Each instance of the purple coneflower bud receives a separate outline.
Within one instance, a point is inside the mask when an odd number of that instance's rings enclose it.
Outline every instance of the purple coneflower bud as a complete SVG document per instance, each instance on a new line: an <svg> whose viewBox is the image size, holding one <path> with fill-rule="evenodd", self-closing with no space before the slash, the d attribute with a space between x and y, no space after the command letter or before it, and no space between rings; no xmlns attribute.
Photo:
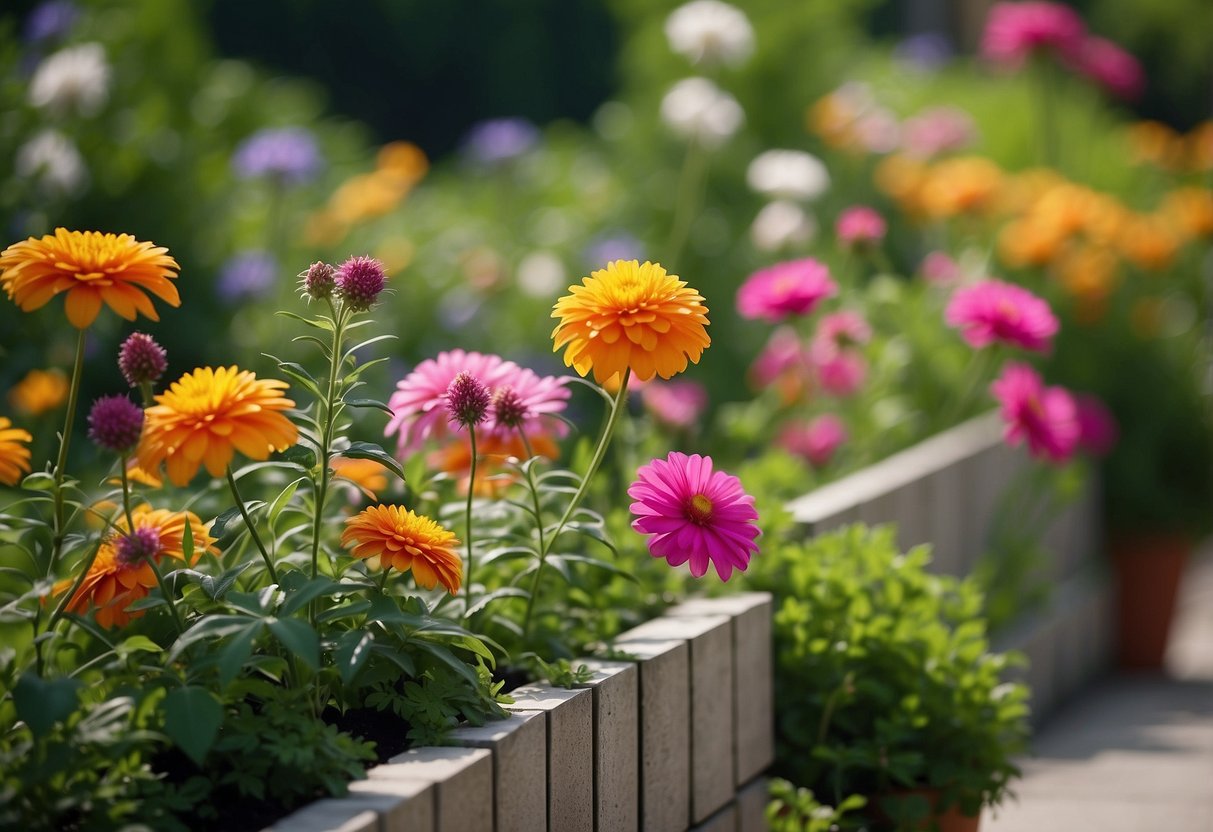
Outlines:
<svg viewBox="0 0 1213 832"><path fill-rule="evenodd" d="M332 265L318 261L310 266L301 276L301 284L304 292L311 297L318 300L327 298L332 295L336 283L335 279L336 271Z"/></svg>
<svg viewBox="0 0 1213 832"><path fill-rule="evenodd" d="M119 538L115 544L117 561L125 565L134 565L146 559L150 561L160 550L160 535L158 529L154 527L138 527L133 531Z"/></svg>
<svg viewBox="0 0 1213 832"><path fill-rule="evenodd" d="M466 372L461 372L453 379L446 392L447 407L451 420L468 427L476 425L485 421L490 403L490 396L488 390L482 382Z"/></svg>
<svg viewBox="0 0 1213 832"><path fill-rule="evenodd" d="M495 422L500 425L513 428L522 424L527 416L527 409L518 393L513 387L505 386L495 391L492 397L492 408Z"/></svg>
<svg viewBox="0 0 1213 832"><path fill-rule="evenodd" d="M346 306L355 311L365 311L370 309L385 286L386 276L382 264L376 259L366 256L349 257L337 270L335 276L336 290Z"/></svg>
<svg viewBox="0 0 1213 832"><path fill-rule="evenodd" d="M116 395L99 398L94 403L88 417L88 437L101 448L119 454L128 454L138 443L141 435L144 419L144 411L124 395Z"/></svg>
<svg viewBox="0 0 1213 832"><path fill-rule="evenodd" d="M163 374L167 367L167 352L151 337L143 333L134 332L124 341L120 348L118 363L123 376L132 388L144 383L155 383Z"/></svg>

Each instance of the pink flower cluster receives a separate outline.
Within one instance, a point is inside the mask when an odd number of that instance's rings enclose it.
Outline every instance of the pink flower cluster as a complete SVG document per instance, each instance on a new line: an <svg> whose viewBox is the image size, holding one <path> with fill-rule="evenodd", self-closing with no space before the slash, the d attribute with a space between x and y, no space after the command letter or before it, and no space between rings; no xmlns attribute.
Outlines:
<svg viewBox="0 0 1213 832"><path fill-rule="evenodd" d="M811 257L798 260L785 262L758 271L749 276L737 292L737 308L740 315L747 319L758 319L776 323L793 316L809 315L821 301L837 294L838 287L825 264Z"/></svg>
<svg viewBox="0 0 1213 832"><path fill-rule="evenodd" d="M859 391L867 377L867 361L860 347L871 339L872 333L870 325L856 312L845 310L825 316L821 321L810 345L809 354L815 377L824 391L837 396L847 396Z"/></svg>
<svg viewBox="0 0 1213 832"><path fill-rule="evenodd" d="M399 382L388 404L393 413L385 430L386 437L398 434L398 454L402 456L417 451L427 439L443 437L449 429L448 390L458 375L465 373L485 387L490 396L506 389L514 391L510 398L513 417L522 412L520 426L529 436L549 430L563 436L568 428L554 415L563 411L571 394L567 386L570 377L544 377L499 356L455 349L424 361ZM485 429L504 438L515 430L497 421L496 414L490 413Z"/></svg>
<svg viewBox="0 0 1213 832"><path fill-rule="evenodd" d="M953 295L945 311L945 319L950 326L961 329L962 338L973 347L980 349L996 342L1036 352L1047 352L1051 346L1051 340L1058 330L1058 321L1046 301L1019 286L991 278L957 290Z"/></svg>
<svg viewBox="0 0 1213 832"><path fill-rule="evenodd" d="M857 205L846 208L839 216L836 222L836 234L841 244L845 247L851 248L875 245L883 239L887 231L887 224L884 218L870 206Z"/></svg>
<svg viewBox="0 0 1213 832"><path fill-rule="evenodd" d="M1038 373L1026 364L1008 363L1001 376L991 385L991 392L1000 403L1006 441L1013 446L1026 442L1030 453L1034 456L1056 462L1063 462L1069 459L1078 448L1082 435L1077 406L1074 396L1063 388L1054 386L1046 387Z"/></svg>
<svg viewBox="0 0 1213 832"><path fill-rule="evenodd" d="M829 464L839 447L847 441L848 435L845 425L839 417L833 414L824 414L806 422L789 424L782 429L776 441L778 445L787 451L808 460L813 466L819 468Z"/></svg>

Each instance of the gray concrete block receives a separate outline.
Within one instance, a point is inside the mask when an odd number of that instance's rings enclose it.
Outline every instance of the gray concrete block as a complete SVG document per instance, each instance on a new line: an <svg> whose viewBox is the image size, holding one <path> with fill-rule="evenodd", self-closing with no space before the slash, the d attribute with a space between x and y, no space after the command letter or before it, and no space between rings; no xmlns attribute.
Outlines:
<svg viewBox="0 0 1213 832"><path fill-rule="evenodd" d="M500 832L533 832L547 828L547 773L546 723L543 712L517 712L502 720L493 720L482 726L464 726L451 732L450 739L453 745L490 749L492 753L495 831Z"/></svg>
<svg viewBox="0 0 1213 832"><path fill-rule="evenodd" d="M269 827L264 832L379 832L379 816L373 808L369 808L365 802L343 798L330 798L316 801L291 814Z"/></svg>
<svg viewBox="0 0 1213 832"><path fill-rule="evenodd" d="M964 464L957 463L945 467L928 476L925 483L928 497L925 512L929 529L928 536L933 545L933 555L932 570L938 574L960 576L963 564L974 559L965 551L973 545L965 537L965 509L966 495L963 478Z"/></svg>
<svg viewBox="0 0 1213 832"><path fill-rule="evenodd" d="M769 782L767 778L760 777L741 788L736 795L737 818L737 832L764 832L768 829L765 814L766 807L769 802L769 796L768 792Z"/></svg>
<svg viewBox="0 0 1213 832"><path fill-rule="evenodd" d="M690 648L686 639L662 637L645 633L643 626L620 635L615 645L638 659L640 716L640 828L648 832L684 832L690 824L690 716Z"/></svg>
<svg viewBox="0 0 1213 832"><path fill-rule="evenodd" d="M433 785L434 832L458 832L492 828L494 813L493 765L490 751L480 748L428 747L408 750L394 757L387 763L368 770L368 781L387 780L416 781Z"/></svg>
<svg viewBox="0 0 1213 832"><path fill-rule="evenodd" d="M930 519L927 512L930 498L928 480L924 477L912 481L894 490L890 495L894 520L898 527L897 541L902 549L906 549L923 544L932 543L930 523Z"/></svg>
<svg viewBox="0 0 1213 832"><path fill-rule="evenodd" d="M379 778L351 782L349 786L350 797L373 798L381 801L376 810L380 819L379 832L416 832L435 829L435 788L433 784L418 780Z"/></svg>
<svg viewBox="0 0 1213 832"><path fill-rule="evenodd" d="M894 523L898 520L892 495L887 493L875 497L858 505L858 521L870 526ZM897 536L900 541L900 529Z"/></svg>
<svg viewBox="0 0 1213 832"><path fill-rule="evenodd" d="M689 699L690 707L691 823L702 822L732 798L736 782L734 767L733 690L732 678L734 673L731 619L727 616L680 617L663 617L644 624L617 640L617 645L631 651L631 645L649 639L685 639L689 644Z"/></svg>
<svg viewBox="0 0 1213 832"><path fill-rule="evenodd" d="M709 599L692 599L667 611L670 616L723 614L731 618L735 673L733 677L735 736L734 740L736 785L748 782L766 769L774 760L774 722L772 636L773 599L769 593L752 592Z"/></svg>
<svg viewBox="0 0 1213 832"><path fill-rule="evenodd" d="M639 671L635 663L585 660L593 675L587 685L593 696L594 766L594 821L596 832L638 832L640 816L640 710Z"/></svg>
<svg viewBox="0 0 1213 832"><path fill-rule="evenodd" d="M547 685L528 685L510 692L514 702L507 710L519 712L535 711L545 714L547 723L548 811L548 829L575 832L591 832L594 828L594 757L593 694L591 690L558 688Z"/></svg>
<svg viewBox="0 0 1213 832"><path fill-rule="evenodd" d="M737 832L738 828L737 805L730 803L691 829L691 832Z"/></svg>

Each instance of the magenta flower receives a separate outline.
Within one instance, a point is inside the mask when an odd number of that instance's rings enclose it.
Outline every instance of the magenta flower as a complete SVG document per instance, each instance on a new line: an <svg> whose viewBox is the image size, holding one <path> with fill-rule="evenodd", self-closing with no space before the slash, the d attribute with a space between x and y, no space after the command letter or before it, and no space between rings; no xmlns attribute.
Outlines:
<svg viewBox="0 0 1213 832"><path fill-rule="evenodd" d="M1050 52L1063 59L1071 59L1079 54L1086 31L1083 21L1074 10L1062 4L1049 2L998 2L992 6L987 17L981 45L981 53L988 61L1017 70L1032 53L1038 50Z"/></svg>
<svg viewBox="0 0 1213 832"><path fill-rule="evenodd" d="M919 267L919 271L923 278L930 283L938 285L948 285L958 282L962 276L959 264L949 255L942 251L932 251L926 255Z"/></svg>
<svg viewBox="0 0 1213 832"><path fill-rule="evenodd" d="M335 285L334 289L346 306L356 311L365 311L369 310L385 287L387 277L382 264L377 260L368 256L356 256L348 259L337 269L334 277Z"/></svg>
<svg viewBox="0 0 1213 832"><path fill-rule="evenodd" d="M761 352L749 368L748 381L754 389L763 390L778 382L791 384L798 389L802 386L811 366L810 350L802 341L793 328L785 326L776 329Z"/></svg>
<svg viewBox="0 0 1213 832"><path fill-rule="evenodd" d="M748 319L761 319L775 324L793 315L809 315L821 301L836 294L838 287L825 264L811 257L782 263L757 271L749 276L737 292L737 308L740 315Z"/></svg>
<svg viewBox="0 0 1213 832"><path fill-rule="evenodd" d="M1004 440L1013 447L1026 440L1031 455L1057 462L1064 462L1074 454L1080 440L1081 432L1076 402L1071 393L1063 388L1054 386L1045 387L1038 373L1029 366L1018 363L1008 363L1000 377L991 386L991 392L1000 403L1004 426Z"/></svg>
<svg viewBox="0 0 1213 832"><path fill-rule="evenodd" d="M962 337L970 346L980 349L997 342L1036 352L1047 352L1051 346L1051 340L1058 330L1058 322L1047 302L1020 286L990 279L956 290L945 311L945 320L950 326L960 329Z"/></svg>
<svg viewBox="0 0 1213 832"><path fill-rule="evenodd" d="M491 395L487 388L476 378L466 372L460 372L450 384L446 393L446 403L450 420L466 427L476 426L484 422L487 417L491 402Z"/></svg>
<svg viewBox="0 0 1213 832"><path fill-rule="evenodd" d="M1129 101L1137 100L1144 91L1146 80L1142 66L1134 56L1116 44L1103 38L1091 36L1085 39L1073 61L1075 69L1118 98Z"/></svg>
<svg viewBox="0 0 1213 832"><path fill-rule="evenodd" d="M94 403L88 416L88 437L101 448L117 454L126 455L133 451L141 437L144 421L144 411L124 395L113 395L99 398Z"/></svg>
<svg viewBox="0 0 1213 832"><path fill-rule="evenodd" d="M875 245L883 239L887 231L887 224L883 217L869 206L857 205L846 208L838 217L835 228L838 239L843 246L851 248Z"/></svg>
<svg viewBox="0 0 1213 832"><path fill-rule="evenodd" d="M388 403L393 415L385 429L385 436L398 435L398 455L403 456L416 451L429 439L439 439L448 434L448 389L459 373L466 373L480 381L492 397L500 388L512 388L508 424L494 417L486 424L490 432L500 435L514 430L514 424L519 424L530 435L546 427L563 437L568 428L553 415L563 411L571 394L567 387L568 377L543 377L499 356L455 349L424 361L399 382Z"/></svg>
<svg viewBox="0 0 1213 832"><path fill-rule="evenodd" d="M820 323L811 343L809 353L815 375L822 389L828 393L839 396L848 396L858 391L866 380L867 362L862 351L856 347L868 342L872 334L871 327L858 313L847 310L825 316Z"/></svg>
<svg viewBox="0 0 1213 832"><path fill-rule="evenodd" d="M840 418L832 414L823 414L806 423L795 423L784 426L776 440L777 444L789 452L807 460L815 467L823 467L829 463L840 446L848 440L848 434L845 425Z"/></svg>
<svg viewBox="0 0 1213 832"><path fill-rule="evenodd" d="M711 562L722 581L727 581L735 569L745 571L752 554L759 550L755 540L761 533L755 522L758 517L752 496L746 494L737 477L713 469L712 458L671 452L665 460L656 459L640 468L627 493L634 500L629 509L635 517L632 526L639 534L651 535L648 544L652 557L666 559L672 567L689 562L692 575L702 578Z"/></svg>
<svg viewBox="0 0 1213 832"><path fill-rule="evenodd" d="M708 403L707 390L700 384L691 380L678 379L666 382L654 380L645 385L640 392L640 397L645 409L659 422L675 429L686 429L695 426Z"/></svg>
<svg viewBox="0 0 1213 832"><path fill-rule="evenodd" d="M1076 394L1075 398L1079 428L1079 444L1082 449L1093 456L1104 456L1114 447L1119 438L1119 427L1112 413L1099 398L1088 394Z"/></svg>
<svg viewBox="0 0 1213 832"><path fill-rule="evenodd" d="M118 360L119 369L131 388L144 383L156 383L167 368L167 352L150 336L136 331L126 338L120 348Z"/></svg>

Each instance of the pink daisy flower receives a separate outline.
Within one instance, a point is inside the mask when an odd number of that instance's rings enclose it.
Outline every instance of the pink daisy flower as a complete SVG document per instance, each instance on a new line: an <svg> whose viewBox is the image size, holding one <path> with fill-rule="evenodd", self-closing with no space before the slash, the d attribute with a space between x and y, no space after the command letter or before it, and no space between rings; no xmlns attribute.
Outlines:
<svg viewBox="0 0 1213 832"><path fill-rule="evenodd" d="M807 383L812 360L809 349L791 327L784 326L776 329L761 352L751 365L748 372L748 381L753 389L762 390L778 383L782 388L786 402L795 399L800 395Z"/></svg>
<svg viewBox="0 0 1213 832"><path fill-rule="evenodd" d="M960 329L962 337L970 346L980 349L997 342L1036 352L1047 352L1051 346L1051 340L1058 330L1059 325L1047 302L1021 287L997 280L986 280L957 290L949 302L945 312L946 323Z"/></svg>
<svg viewBox="0 0 1213 832"><path fill-rule="evenodd" d="M737 309L741 316L748 319L760 319L775 323L794 315L808 315L823 300L836 294L838 287L825 264L811 257L778 264L758 271L749 276L737 292Z"/></svg>
<svg viewBox="0 0 1213 832"><path fill-rule="evenodd" d="M832 414L823 414L806 423L789 424L782 429L776 441L778 445L786 450L807 460L815 467L823 467L829 463L840 446L848 440L848 434L845 425L840 418Z"/></svg>
<svg viewBox="0 0 1213 832"><path fill-rule="evenodd" d="M672 567L689 562L692 575L702 578L711 562L722 581L727 581L735 569L744 571L758 547L754 541L761 533L755 522L758 517L753 498L745 492L737 477L713 469L712 458L671 452L665 460L656 459L640 468L627 493L634 501L629 508L635 518L631 526L640 534L651 535L648 545L652 557L666 559Z"/></svg>
<svg viewBox="0 0 1213 832"><path fill-rule="evenodd" d="M870 341L872 333L870 325L856 312L845 310L824 317L819 325L810 347L810 356L815 375L822 389L828 393L839 396L851 395L859 390L866 379L867 362L861 350L855 348Z"/></svg>
<svg viewBox="0 0 1213 832"><path fill-rule="evenodd" d="M949 255L942 251L932 251L926 255L919 267L919 271L923 278L930 283L938 285L946 285L953 284L959 281L961 277L960 265Z"/></svg>
<svg viewBox="0 0 1213 832"><path fill-rule="evenodd" d="M863 205L847 207L838 217L835 228L838 239L843 246L850 248L874 245L882 241L887 231L887 224L883 217L871 207Z"/></svg>
<svg viewBox="0 0 1213 832"><path fill-rule="evenodd" d="M466 373L484 386L491 396L500 389L510 386L522 411L522 426L529 433L540 427L551 427L562 435L568 430L558 419L544 419L562 411L570 395L566 377L542 377L499 356L455 349L424 361L399 382L387 405L394 412L385 429L385 436L398 435L398 456L416 452L428 439L444 437L450 431L447 390L460 373ZM500 433L513 429L497 423L495 419L488 424L488 430ZM551 421L552 425L540 425L540 421Z"/></svg>
<svg viewBox="0 0 1213 832"><path fill-rule="evenodd" d="M1063 463L1073 455L1080 440L1081 432L1076 402L1071 393L1063 388L1054 386L1045 387L1038 373L1029 366L1018 363L1009 363L999 378L991 385L991 392L1001 405L1001 414L1005 424L1004 437L1008 444L1015 446L1026 440L1029 451L1033 456Z"/></svg>
<svg viewBox="0 0 1213 832"><path fill-rule="evenodd" d="M941 106L929 108L906 120L903 126L902 146L906 152L915 157L924 159L963 148L973 143L977 131L970 116L964 111L954 107Z"/></svg>
<svg viewBox="0 0 1213 832"><path fill-rule="evenodd" d="M1112 413L1099 398L1088 394L1079 394L1075 396L1080 436L1079 444L1082 449L1094 456L1104 456L1115 446L1119 438L1119 427Z"/></svg>
<svg viewBox="0 0 1213 832"><path fill-rule="evenodd" d="M1072 58L1078 54L1086 33L1085 26L1080 16L1072 9L1059 3L1045 2L998 2L992 6L987 17L981 45L981 54L991 62L1017 70L1035 50L1051 51L1063 58Z"/></svg>
<svg viewBox="0 0 1213 832"><path fill-rule="evenodd" d="M1073 62L1076 70L1086 76L1113 95L1124 100L1133 101L1141 97L1146 83L1144 72L1138 60L1131 54L1116 44L1103 38L1091 36L1085 39Z"/></svg>
<svg viewBox="0 0 1213 832"><path fill-rule="evenodd" d="M667 382L653 381L643 387L640 394L641 401L648 412L652 414L657 421L673 428L684 429L695 426L707 405L708 397L706 389L700 384L693 381L680 379Z"/></svg>

